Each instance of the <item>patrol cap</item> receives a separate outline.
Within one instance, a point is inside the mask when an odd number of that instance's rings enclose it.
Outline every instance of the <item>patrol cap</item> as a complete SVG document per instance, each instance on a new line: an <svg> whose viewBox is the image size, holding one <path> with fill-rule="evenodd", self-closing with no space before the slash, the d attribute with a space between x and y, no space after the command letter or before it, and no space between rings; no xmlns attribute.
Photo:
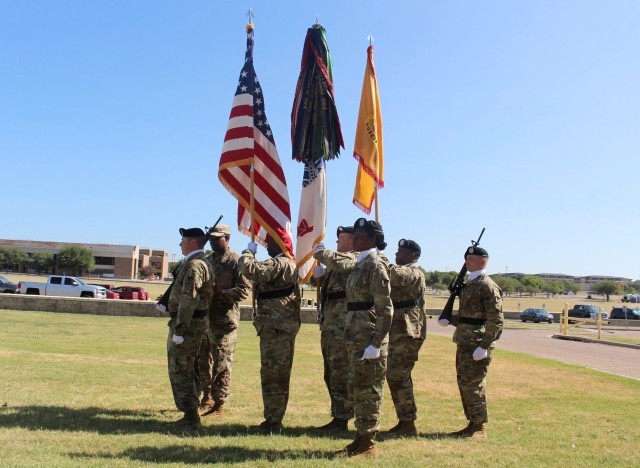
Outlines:
<svg viewBox="0 0 640 468"><path fill-rule="evenodd" d="M373 220L368 220L364 218L358 218L354 224L354 233L356 229L363 229L373 234L384 234L381 224Z"/></svg>
<svg viewBox="0 0 640 468"><path fill-rule="evenodd" d="M465 254L465 258L469 255L474 255L483 257L487 258L489 257L488 252L484 249L480 247L475 246L471 246L466 250Z"/></svg>
<svg viewBox="0 0 640 468"><path fill-rule="evenodd" d="M204 231L199 228L196 227L192 228L180 228L179 231L180 235L183 237L191 238L204 237L205 235Z"/></svg>
<svg viewBox="0 0 640 468"><path fill-rule="evenodd" d="M218 238L222 237L229 236L231 235L230 226L225 224L218 224L209 235L212 238Z"/></svg>
<svg viewBox="0 0 640 468"><path fill-rule="evenodd" d="M419 257L421 254L421 249L418 243L412 240L406 239L401 239L398 243L398 247L406 249L416 253Z"/></svg>
<svg viewBox="0 0 640 468"><path fill-rule="evenodd" d="M337 237L339 237L339 235L343 233L348 234L352 234L352 236L355 232L354 228L350 226L339 226L337 229Z"/></svg>

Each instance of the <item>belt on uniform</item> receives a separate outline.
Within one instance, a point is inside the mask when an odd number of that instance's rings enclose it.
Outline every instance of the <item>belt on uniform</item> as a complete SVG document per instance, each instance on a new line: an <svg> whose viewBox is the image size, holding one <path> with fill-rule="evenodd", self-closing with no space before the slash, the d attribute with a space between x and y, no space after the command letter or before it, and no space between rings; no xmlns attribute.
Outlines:
<svg viewBox="0 0 640 468"><path fill-rule="evenodd" d="M374 306L374 302L348 302L347 305L347 310L350 311L367 310Z"/></svg>
<svg viewBox="0 0 640 468"><path fill-rule="evenodd" d="M283 289L267 291L259 291L257 295L257 299L270 299L284 297L288 296L295 291L295 285L290 286L290 287Z"/></svg>
<svg viewBox="0 0 640 468"><path fill-rule="evenodd" d="M475 318L461 317L460 317L458 321L463 324L480 325L484 325L486 321L487 320Z"/></svg>
<svg viewBox="0 0 640 468"><path fill-rule="evenodd" d="M328 293L326 295L326 300L336 300L346 298L346 292L344 291L338 291L334 292Z"/></svg>
<svg viewBox="0 0 640 468"><path fill-rule="evenodd" d="M194 311L192 318L202 318L208 316L208 309L201 309L203 310L198 310ZM170 317L175 320L177 317L177 313L175 312L170 312Z"/></svg>
<svg viewBox="0 0 640 468"><path fill-rule="evenodd" d="M417 305L415 300L411 299L413 300L409 300L394 302L393 303L394 308L397 309L413 307Z"/></svg>

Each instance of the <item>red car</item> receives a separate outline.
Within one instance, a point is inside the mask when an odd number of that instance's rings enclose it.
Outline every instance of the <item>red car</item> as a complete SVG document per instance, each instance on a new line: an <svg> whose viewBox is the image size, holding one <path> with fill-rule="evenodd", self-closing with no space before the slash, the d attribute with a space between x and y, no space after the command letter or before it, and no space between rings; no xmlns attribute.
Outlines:
<svg viewBox="0 0 640 468"><path fill-rule="evenodd" d="M115 288L113 291L118 293L121 299L135 300L139 299L137 290L138 288L129 287L125 286L120 286L122 287Z"/></svg>
<svg viewBox="0 0 640 468"><path fill-rule="evenodd" d="M120 297L118 293L113 291L114 286L112 285L108 285L100 284L102 285L97 284L93 284L92 286L96 286L103 287L106 289L106 298L109 299L119 299Z"/></svg>

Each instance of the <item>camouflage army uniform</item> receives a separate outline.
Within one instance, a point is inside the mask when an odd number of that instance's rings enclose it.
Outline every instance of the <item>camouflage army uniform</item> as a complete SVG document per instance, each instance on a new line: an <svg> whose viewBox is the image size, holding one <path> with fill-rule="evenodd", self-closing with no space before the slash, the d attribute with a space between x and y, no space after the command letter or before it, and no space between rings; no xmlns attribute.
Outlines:
<svg viewBox="0 0 640 468"><path fill-rule="evenodd" d="M460 294L459 315L452 315L452 325L457 326L452 340L457 344L456 367L458 385L466 418L473 424L483 424L488 422L488 415L486 397L486 378L489 365L491 361L491 350L494 346L494 342L500 337L503 327L502 298L502 291L490 277L484 273L473 280L466 283ZM478 346L489 351L488 357L479 361L474 361L472 356L474 351Z"/></svg>
<svg viewBox="0 0 640 468"><path fill-rule="evenodd" d="M300 328L300 293L298 285L298 272L295 261L283 255L260 262L255 261L254 256L249 250L244 250L239 260L240 272L257 286L257 312L253 322L260 340L261 364L261 382L265 420L269 423L281 423L288 403L290 378L294 354L295 338Z"/></svg>
<svg viewBox="0 0 640 468"><path fill-rule="evenodd" d="M322 319L321 324L321 346L324 364L324 378L331 400L331 414L333 418L348 420L353 417L353 409L348 386L349 356L347 346L344 340L345 324L347 315L346 284L350 272L356 264L356 254L347 252L343 253L322 249L315 256L320 262L329 268L322 279L321 294Z"/></svg>
<svg viewBox="0 0 640 468"><path fill-rule="evenodd" d="M349 366L355 424L358 434L372 435L379 431L380 415L387 361L389 333L393 315L393 307L390 296L389 267L374 249L370 254L357 264L348 277L346 288L348 304L348 311L345 326L345 339L349 352ZM380 358L361 361L364 351L370 344L380 349Z"/></svg>
<svg viewBox="0 0 640 468"><path fill-rule="evenodd" d="M426 290L424 275L415 263L403 266L397 265L390 265L391 298L394 306L394 313L389 338L389 348L387 381L399 421L415 421L417 411L413 391L411 373L423 343L426 338L426 315L424 306L425 302L424 297Z"/></svg>
<svg viewBox="0 0 640 468"><path fill-rule="evenodd" d="M212 267L205 257L204 252L196 252L181 265L172 288L168 303L168 309L171 314L167 344L168 370L175 403L178 409L186 413L198 409L199 397L196 385L195 365L202 337L206 332L208 325L208 306L213 294L214 275ZM184 337L184 342L176 345L172 340L173 334Z"/></svg>
<svg viewBox="0 0 640 468"><path fill-rule="evenodd" d="M225 402L229 395L229 389L234 353L237 341L237 330L240 318L240 310L238 304L248 296L250 284L240 273L238 266L239 255L229 248L222 256L212 253L207 258L213 268L216 282L215 293L209 307L209 327L202 340L198 365L201 390L212 397L218 402Z"/></svg>

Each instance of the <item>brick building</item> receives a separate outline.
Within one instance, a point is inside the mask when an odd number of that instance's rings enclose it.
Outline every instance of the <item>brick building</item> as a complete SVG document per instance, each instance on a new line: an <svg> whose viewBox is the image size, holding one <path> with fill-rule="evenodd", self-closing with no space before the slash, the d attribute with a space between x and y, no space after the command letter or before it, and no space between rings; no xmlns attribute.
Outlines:
<svg viewBox="0 0 640 468"><path fill-rule="evenodd" d="M39 253L51 253L54 257L54 264L58 254L63 247L73 245L85 248L91 252L95 260L95 270L89 273L99 276L129 279L136 279L141 268L151 266L155 274L162 278L168 277L169 252L163 250L143 248L133 245L92 244L19 240L0 239L0 247L11 247L18 248L28 254ZM60 274L65 273L55 266L53 273Z"/></svg>

